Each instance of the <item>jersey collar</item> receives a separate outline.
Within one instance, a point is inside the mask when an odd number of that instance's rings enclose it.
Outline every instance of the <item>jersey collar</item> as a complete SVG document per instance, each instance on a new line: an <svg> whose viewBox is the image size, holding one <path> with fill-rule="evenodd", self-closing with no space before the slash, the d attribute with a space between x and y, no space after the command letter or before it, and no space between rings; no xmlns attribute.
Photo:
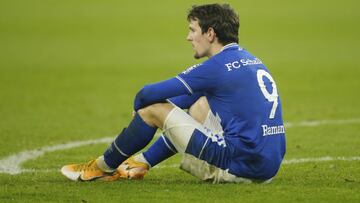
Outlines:
<svg viewBox="0 0 360 203"><path fill-rule="evenodd" d="M236 47L240 46L236 43L231 43L226 45L219 51L221 52L227 49L234 47Z"/></svg>

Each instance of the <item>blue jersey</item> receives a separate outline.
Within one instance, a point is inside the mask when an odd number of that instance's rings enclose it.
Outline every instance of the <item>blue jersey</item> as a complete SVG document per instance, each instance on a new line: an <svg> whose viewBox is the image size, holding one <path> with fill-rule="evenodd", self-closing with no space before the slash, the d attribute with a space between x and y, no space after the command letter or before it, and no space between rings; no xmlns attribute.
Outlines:
<svg viewBox="0 0 360 203"><path fill-rule="evenodd" d="M252 55L247 51L236 44L231 44L224 47L222 51L202 63L191 67L181 73L176 77L166 81L146 86L139 92L135 100L134 106L135 110L150 104L163 101L164 99L186 94L191 96L180 96L178 103L174 97L175 103L191 105L191 101L201 96L206 96L213 114L220 118L224 133L225 141L231 152L231 160L227 167L232 174L243 177L267 179L273 177L277 172L285 153L285 131L283 123L281 103L275 82L264 64L257 58Z"/></svg>
<svg viewBox="0 0 360 203"><path fill-rule="evenodd" d="M276 173L285 154L285 131L283 123L281 103L275 83L268 70L261 61L237 45L233 44L226 47L219 53L203 63L192 67L180 74L177 77L183 84L190 94L197 92L201 92L206 96L213 114L218 116L221 120L221 124L224 130L225 139L233 149L232 153L234 158L229 170L233 173L245 177L252 177L261 175L265 177L271 177Z"/></svg>

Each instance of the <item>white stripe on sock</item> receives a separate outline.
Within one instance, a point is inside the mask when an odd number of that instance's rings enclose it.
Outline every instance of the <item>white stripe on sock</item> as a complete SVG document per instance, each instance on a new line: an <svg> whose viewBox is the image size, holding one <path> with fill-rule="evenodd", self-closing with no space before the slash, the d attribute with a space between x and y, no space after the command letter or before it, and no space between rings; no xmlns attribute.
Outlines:
<svg viewBox="0 0 360 203"><path fill-rule="evenodd" d="M164 136L165 135L161 135L161 136L163 140L166 145L172 152L176 153L178 152L174 150L167 142Z"/></svg>
<svg viewBox="0 0 360 203"><path fill-rule="evenodd" d="M115 140L114 142L113 142L115 147L121 155L128 157L130 156L128 155L122 151L120 149L116 144Z"/></svg>

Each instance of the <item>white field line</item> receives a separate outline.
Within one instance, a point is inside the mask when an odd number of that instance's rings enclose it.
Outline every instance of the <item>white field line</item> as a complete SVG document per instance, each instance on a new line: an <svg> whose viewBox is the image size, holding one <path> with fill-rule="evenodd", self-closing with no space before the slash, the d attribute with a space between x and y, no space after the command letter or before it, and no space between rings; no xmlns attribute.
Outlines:
<svg viewBox="0 0 360 203"><path fill-rule="evenodd" d="M360 161L360 156L352 157L335 157L325 156L327 157L309 158L301 158L295 159L285 160L281 163L286 165L293 164L305 163L312 162L321 162L338 161Z"/></svg>
<svg viewBox="0 0 360 203"><path fill-rule="evenodd" d="M356 157L335 157L325 156L327 157L309 158L301 158L295 159L297 158L287 160L283 160L282 164L285 165L289 165L307 163L329 162L334 161L360 161L360 156ZM60 172L60 169L23 169L22 168L21 173L49 173ZM156 169L178 168L181 166L177 164L161 165L161 164L154 167Z"/></svg>
<svg viewBox="0 0 360 203"><path fill-rule="evenodd" d="M114 137L106 137L104 138L91 140L81 141L76 141L63 144L52 146L48 146L44 147L34 150L26 150L6 157L0 160L0 173L13 174L11 175L19 174L23 172L31 172L44 171L44 172L48 171L50 172L54 170L50 169L41 170L29 169L22 169L21 165L26 161L35 159L43 155L48 152L52 152L60 150L69 149L89 145L94 144L105 143L109 143L113 141ZM356 123L360 123L360 118L354 118L356 119L340 120L329 120L311 121L307 121L295 123L285 123L286 128L295 127L312 127L322 125L339 125ZM321 157L319 158L310 158L300 159L284 160L283 164L303 163L310 162L335 161L334 160L352 161L356 161L360 160L360 157ZM160 168L165 166L157 166Z"/></svg>
<svg viewBox="0 0 360 203"><path fill-rule="evenodd" d="M29 150L31 151L26 150L13 155L11 155L0 160L0 173L17 174L21 173L24 170L21 168L21 164L29 160L35 159L43 155L48 152L52 152L60 150L69 149L83 146L93 144L105 143L109 143L114 139L111 137L105 137L107 138L95 139L97 140L78 141L62 144L48 147L44 147L36 150Z"/></svg>
<svg viewBox="0 0 360 203"><path fill-rule="evenodd" d="M295 123L285 122L285 124L284 124L286 128L295 127L314 127L322 125L338 125L349 124L360 123L360 118L356 118L352 119L334 120L320 120L296 122Z"/></svg>

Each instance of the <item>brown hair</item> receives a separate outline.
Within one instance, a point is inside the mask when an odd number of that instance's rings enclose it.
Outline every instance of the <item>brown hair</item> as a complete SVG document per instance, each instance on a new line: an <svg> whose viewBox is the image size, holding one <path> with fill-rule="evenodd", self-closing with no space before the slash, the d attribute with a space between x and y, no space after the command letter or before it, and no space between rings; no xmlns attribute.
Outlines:
<svg viewBox="0 0 360 203"><path fill-rule="evenodd" d="M239 18L236 12L227 4L205 4L207 5L193 6L188 13L187 17L188 21L193 20L197 20L201 29L203 33L207 32L210 27L213 28L220 43L224 45L235 42L238 43L239 39L238 38L238 33L240 24L239 22Z"/></svg>

